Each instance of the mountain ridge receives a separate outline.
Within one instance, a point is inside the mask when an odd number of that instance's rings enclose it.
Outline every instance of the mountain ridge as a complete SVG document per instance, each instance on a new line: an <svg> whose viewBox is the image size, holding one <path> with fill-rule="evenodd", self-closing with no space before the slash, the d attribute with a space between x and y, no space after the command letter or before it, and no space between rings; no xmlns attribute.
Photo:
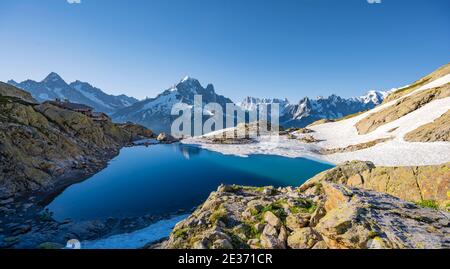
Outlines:
<svg viewBox="0 0 450 269"><path fill-rule="evenodd" d="M388 92L371 90L365 95L357 97L343 98L335 94L333 94L325 98L320 96L314 99L307 97L302 98L297 104L290 103L288 99L266 98L247 97L241 102L237 104L245 110L250 111L255 110L259 104L269 105L277 102L280 106L280 124L284 127L304 127L311 123L321 119L337 119L352 114L371 109L382 103L384 98L388 95Z"/></svg>
<svg viewBox="0 0 450 269"><path fill-rule="evenodd" d="M84 104L92 107L97 111L110 114L121 108L132 104L138 101L136 98L125 96L127 95L113 95L107 94L102 90L91 85L91 84L77 80L69 84L61 76L55 72L52 72L39 82L30 79L20 82L20 83L10 79L7 83L30 93L37 101L41 102L58 99L67 99L72 102Z"/></svg>

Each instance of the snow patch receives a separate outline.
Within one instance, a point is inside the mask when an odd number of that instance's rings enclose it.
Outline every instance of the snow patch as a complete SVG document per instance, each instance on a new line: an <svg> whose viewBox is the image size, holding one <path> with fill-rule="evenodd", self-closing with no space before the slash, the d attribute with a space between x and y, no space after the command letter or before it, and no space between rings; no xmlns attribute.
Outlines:
<svg viewBox="0 0 450 269"><path fill-rule="evenodd" d="M95 103L96 103L102 106L111 109L115 109L108 104L107 104L96 96L96 94L85 89L82 85L78 84L73 87L84 96Z"/></svg>
<svg viewBox="0 0 450 269"><path fill-rule="evenodd" d="M177 92L175 91L169 91L171 92L167 92L167 94L161 95L156 98L152 100L147 102L138 112L141 112L149 110L155 111L171 110L174 104L178 103L179 101L177 98Z"/></svg>
<svg viewBox="0 0 450 269"><path fill-rule="evenodd" d="M50 99L48 94L44 93L40 93L38 97L43 100L49 100Z"/></svg>
<svg viewBox="0 0 450 269"><path fill-rule="evenodd" d="M82 249L135 249L140 248L144 246L149 243L162 239L170 235L173 228L176 224L189 216L188 214L185 214L174 217L170 219L162 220L153 224L152 224L145 228L131 233L119 234L111 236L107 238L91 241L86 241L82 242Z"/></svg>

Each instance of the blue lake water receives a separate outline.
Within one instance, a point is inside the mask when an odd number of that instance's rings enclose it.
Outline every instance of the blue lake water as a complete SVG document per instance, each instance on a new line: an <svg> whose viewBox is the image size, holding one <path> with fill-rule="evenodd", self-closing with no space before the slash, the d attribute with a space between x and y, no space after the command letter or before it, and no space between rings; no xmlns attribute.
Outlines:
<svg viewBox="0 0 450 269"><path fill-rule="evenodd" d="M140 146L122 149L119 155L110 162L108 167L83 182L70 186L50 203L47 208L54 213L54 219L61 220L68 218L75 220L90 220L111 217L131 217L135 216L171 214L181 210L189 210L203 202L221 183L257 186L297 186L316 174L332 167L332 165L303 158L290 158L268 155L252 155L248 157L225 155L191 146L180 144Z"/></svg>

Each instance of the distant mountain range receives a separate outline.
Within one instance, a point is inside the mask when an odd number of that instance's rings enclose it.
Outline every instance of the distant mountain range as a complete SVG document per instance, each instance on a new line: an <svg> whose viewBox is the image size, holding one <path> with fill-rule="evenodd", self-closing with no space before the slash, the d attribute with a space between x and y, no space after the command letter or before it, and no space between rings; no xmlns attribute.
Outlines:
<svg viewBox="0 0 450 269"><path fill-rule="evenodd" d="M28 80L18 83L12 79L7 83L29 92L37 101L41 102L49 100L54 100L58 98L62 100L67 99L72 102L84 104L92 107L97 111L111 114L122 108L130 106L138 101L136 98L120 95L116 96L107 94L100 89L94 87L88 83L82 82L78 80L69 84L64 81L57 73L51 72L46 78L39 82L31 80Z"/></svg>
<svg viewBox="0 0 450 269"><path fill-rule="evenodd" d="M250 111L257 109L258 105L262 104L269 105L274 103L278 103L280 108L280 124L284 127L303 127L315 121L322 119L335 119L339 118L362 111L369 110L382 103L383 99L387 96L388 92L374 91L369 91L366 95L358 97L354 97L346 99L336 95L332 95L326 98L320 97L313 99L306 97L302 99L296 104L292 104L286 99L272 99L268 98L262 99L251 97L247 97L238 105L245 110Z"/></svg>
<svg viewBox="0 0 450 269"><path fill-rule="evenodd" d="M171 109L174 104L180 102L193 106L194 95L202 95L203 104L212 102L219 103L224 108L227 103L234 103L230 99L216 93L213 84L203 87L197 79L186 77L176 84L155 97L139 101L138 99L124 95L110 95L86 82L76 81L68 84L56 73L50 73L45 79L40 82L29 80L18 83L13 80L8 81L8 83L29 92L39 102L57 99L67 99L72 102L84 104L92 107L97 111L104 112L110 115L116 122L132 122L140 124L152 129L157 132L169 132L172 121L178 116L171 116ZM313 99L306 97L302 99L297 103L291 103L286 99L264 99L252 97L247 97L241 102L236 104L246 112L257 109L258 105L278 103L280 107L280 124L284 127L303 127L319 119L336 119L351 114L370 109L381 103L388 92L369 91L366 95L352 98L342 98L336 95L332 95L326 98L320 97Z"/></svg>
<svg viewBox="0 0 450 269"><path fill-rule="evenodd" d="M336 119L351 114L370 109L381 103L388 92L369 91L366 95L360 97L356 97L345 99L336 95L332 95L326 98L319 97L315 99L303 98L298 104L292 104L286 99L264 99L248 97L236 105L245 111L251 111L257 109L258 105L278 103L280 106L280 124L284 127L303 127L319 119ZM169 131L171 123L173 119L170 115L171 109L174 104L178 102L183 102L192 106L194 95L199 94L203 96L203 103L215 102L221 104L224 109L226 103L233 103L230 99L215 93L214 86L210 83L204 89L197 79L186 77L177 84L156 97L138 102L113 114L113 118L118 121L131 121L159 131Z"/></svg>

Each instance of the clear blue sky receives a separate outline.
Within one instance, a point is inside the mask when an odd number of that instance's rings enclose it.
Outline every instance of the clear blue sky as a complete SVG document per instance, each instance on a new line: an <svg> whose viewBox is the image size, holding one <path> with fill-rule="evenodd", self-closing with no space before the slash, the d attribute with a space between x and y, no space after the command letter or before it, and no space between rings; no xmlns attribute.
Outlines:
<svg viewBox="0 0 450 269"><path fill-rule="evenodd" d="M213 83L218 92L237 101L247 95L265 97L286 97L296 102L303 96L327 95L334 93L344 96L359 95L369 89L385 89L406 84L450 61L450 0L382 0L382 4L368 4L366 0L272 0L133 0L81 0L81 4L70 4L65 0L0 0L0 80L5 81L12 78L19 81L29 78L39 80L53 70L69 81L77 79L90 82L112 94L123 93L140 98L151 97L172 85L186 75L198 78L202 84Z"/></svg>

